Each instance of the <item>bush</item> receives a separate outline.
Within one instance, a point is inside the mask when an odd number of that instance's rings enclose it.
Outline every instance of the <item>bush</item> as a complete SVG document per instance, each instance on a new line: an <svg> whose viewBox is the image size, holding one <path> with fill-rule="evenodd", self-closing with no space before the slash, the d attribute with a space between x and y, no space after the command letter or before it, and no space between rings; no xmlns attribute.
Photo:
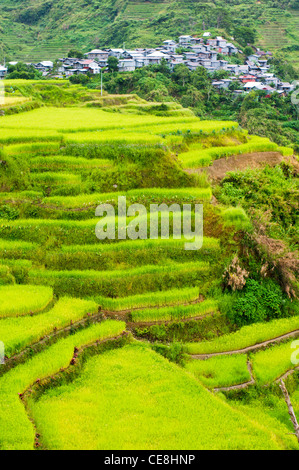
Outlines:
<svg viewBox="0 0 299 470"><path fill-rule="evenodd" d="M174 362L181 365L184 365L186 361L186 353L184 344L177 342L173 341L169 346L167 345L156 343L152 346L153 350L169 360L169 361Z"/></svg>
<svg viewBox="0 0 299 470"><path fill-rule="evenodd" d="M6 205L4 205L0 207L0 219L2 219L15 220L19 218L19 212L16 208Z"/></svg>
<svg viewBox="0 0 299 470"><path fill-rule="evenodd" d="M10 271L9 267L4 265L0 265L0 285L5 285L14 284L15 282L15 280L13 276Z"/></svg>
<svg viewBox="0 0 299 470"><path fill-rule="evenodd" d="M246 284L244 291L237 299L234 304L232 310L228 315L233 322L239 326L243 326L249 324L257 322L262 322L277 318L282 317L284 313L284 297L280 288L273 280L269 279L261 282L251 279L249 279Z"/></svg>

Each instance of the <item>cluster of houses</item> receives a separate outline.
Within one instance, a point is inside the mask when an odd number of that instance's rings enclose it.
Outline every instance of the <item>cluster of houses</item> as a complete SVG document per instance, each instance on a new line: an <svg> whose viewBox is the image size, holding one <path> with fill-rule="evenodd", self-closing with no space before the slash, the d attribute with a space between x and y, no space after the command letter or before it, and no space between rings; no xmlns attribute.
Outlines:
<svg viewBox="0 0 299 470"><path fill-rule="evenodd" d="M210 32L204 32L201 38L188 35L180 36L178 42L171 40L165 40L161 46L154 49L138 48L133 50L125 49L95 49L85 54L85 59L71 58L59 58L58 67L53 71L53 61L43 61L37 64L31 64L45 76L54 73L56 78L61 78L79 74L98 74L107 68L109 56L116 57L118 61L118 68L120 72L131 72L141 67L158 64L165 61L172 71L177 64L184 64L192 71L202 66L211 74L217 71L222 70L229 72L229 78L213 80L212 84L219 89L228 89L233 82L238 81L235 94L247 92L253 89L265 90L270 94L276 92L285 94L293 90L293 85L283 82L269 71L270 67L268 61L272 55L271 51L265 52L255 48L255 53L248 57L243 65L231 63L228 57L242 52L234 44L219 36L212 38ZM0 79L5 76L7 69L0 66Z"/></svg>

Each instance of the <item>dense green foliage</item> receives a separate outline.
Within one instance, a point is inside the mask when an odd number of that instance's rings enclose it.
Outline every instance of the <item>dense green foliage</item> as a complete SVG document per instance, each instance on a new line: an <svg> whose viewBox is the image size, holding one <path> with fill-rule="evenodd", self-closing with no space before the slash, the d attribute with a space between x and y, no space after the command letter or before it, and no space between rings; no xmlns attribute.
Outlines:
<svg viewBox="0 0 299 470"><path fill-rule="evenodd" d="M58 388L49 390L36 402L32 402L30 407L38 428L43 431L43 446L54 449L87 449L116 448L121 450L129 448L140 449L148 448L161 449L167 447L176 449L203 448L217 449L242 448L280 448L276 437L262 427L256 428L253 423L207 391L191 375L187 374L176 365L169 362L142 344L134 344L115 351L110 351L88 361L81 376L71 384L63 384ZM67 428L67 432L56 434L55 429L57 424ZM109 432L99 433L98 429L107 424ZM65 425L75 420L77 426ZM221 435L217 432L221 420ZM88 419L88 433L84 432ZM125 426L126 432L120 432L120 428Z"/></svg>
<svg viewBox="0 0 299 470"><path fill-rule="evenodd" d="M204 389L246 383L251 377L251 363L257 384L276 380L278 375L291 369L287 347L279 346L270 353L253 358L235 354L236 350L284 335L289 339L299 333L297 304L282 293L283 284L274 267L291 267L279 258L268 265L256 247L259 242L255 215L271 209L271 224L278 227L276 237L283 235L283 243L295 244L295 231L287 230L288 223L296 224L295 160L291 150L259 137L249 135L233 121L202 120L176 103L151 104L136 95L99 95L98 91L67 83L13 80L4 83L6 88L16 90L15 99L31 99L39 105L36 109L21 114L21 107L1 117L0 216L0 346L5 343L5 364L0 366L0 449L65 448L184 448L298 448L294 436L290 436L286 409L274 426L268 411L252 416L250 406L239 412L243 402L233 403ZM147 223L147 239L97 240L95 230L99 217L94 213L98 204L109 203L116 209L116 217L108 217L118 230L134 222L131 214L124 223L118 209L118 196L127 196L127 204L142 203L148 210L151 204L186 204L203 203L204 223L203 246L198 250L184 250L185 238L173 239L173 222L182 219L170 214L170 239L150 237L149 214L142 212L138 224ZM234 153L246 160L246 152L268 151L284 154L292 162L275 168L228 175L223 184L216 188L206 173ZM231 351L233 356L190 361L187 353L210 353ZM186 161L193 161L195 174L184 168ZM135 344L115 351L132 340L134 334ZM164 212L157 226L165 225ZM296 130L293 118L288 128ZM126 324L131 334L122 334ZM269 370L270 355L275 363ZM192 211L191 222L194 227L195 216ZM210 166L201 168L201 160ZM267 204L267 196L276 201ZM178 78L183 86L184 74ZM219 438L219 421L223 427ZM228 284L229 275L236 277Z"/></svg>
<svg viewBox="0 0 299 470"><path fill-rule="evenodd" d="M64 0L53 1L45 0L38 2L31 0L2 0L0 9L1 23L1 37L6 53L12 59L21 59L34 62L47 59L56 59L74 49L89 50L95 47L100 48L104 46L122 47L124 42L129 47L139 46L148 47L157 47L164 39L175 38L182 34L197 34L202 32L204 20L205 29L220 32L228 37L234 36L241 46L245 46L249 43L258 42L266 50L273 49L284 50L293 59L293 48L298 41L298 2L294 0L282 2L267 0L258 3L253 0L246 1L242 0L214 0L208 3L201 0L191 1L180 0L162 1L99 0L77 0L71 3Z"/></svg>
<svg viewBox="0 0 299 470"><path fill-rule="evenodd" d="M262 223L268 226L269 234L273 236L287 241L292 245L296 243L298 227L298 199L299 191L297 178L293 176L293 167L283 162L281 165L274 168L267 167L262 169L247 170L243 172L231 172L223 179L220 186L216 192L217 196L222 203L236 206L240 205L251 214L252 218L261 219Z"/></svg>
<svg viewBox="0 0 299 470"><path fill-rule="evenodd" d="M284 305L287 301L283 296L280 288L272 280L262 281L258 282L252 279L246 281L246 286L235 302L232 310L229 315L230 319L239 326L257 322L263 322L271 319L278 318L286 314L284 307Z"/></svg>

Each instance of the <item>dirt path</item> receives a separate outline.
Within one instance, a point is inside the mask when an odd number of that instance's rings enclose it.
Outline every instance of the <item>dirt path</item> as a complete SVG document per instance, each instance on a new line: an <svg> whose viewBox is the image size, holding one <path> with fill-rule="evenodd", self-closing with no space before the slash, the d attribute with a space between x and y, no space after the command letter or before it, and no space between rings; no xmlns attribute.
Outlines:
<svg viewBox="0 0 299 470"><path fill-rule="evenodd" d="M252 366L248 358L247 363L247 367L250 374L251 380L243 383L227 387L221 387L215 388L214 387L213 392L223 392L228 391L239 390L244 389L251 385L255 385L256 381L253 375L253 373ZM274 382L278 384L281 380L285 380L288 376L292 375L295 371L299 370L299 366L292 369L291 369L278 378L276 379L272 382L267 383L264 387L268 387L274 383Z"/></svg>
<svg viewBox="0 0 299 470"><path fill-rule="evenodd" d="M288 371L281 376L278 379L277 378L275 382L278 383L281 381L279 380L285 380L288 376L293 374L295 371L299 370L299 366L296 367Z"/></svg>
<svg viewBox="0 0 299 470"><path fill-rule="evenodd" d="M234 350L221 352L212 353L204 354L190 355L193 359L204 360L208 359L212 357L225 355L244 354L264 348L271 344L282 342L286 339L299 336L299 330L296 330L272 339L241 349Z"/></svg>
<svg viewBox="0 0 299 470"><path fill-rule="evenodd" d="M50 345L58 340L71 334L82 327L86 327L89 323L98 322L102 320L103 316L101 312L99 312L93 315L89 315L76 322L70 324L64 328L56 329L40 338L40 340L32 344L28 344L21 352L10 357L5 359L5 364L1 367L0 372L0 376L7 372L11 369L22 363L25 363L28 358L34 353L40 352L46 347Z"/></svg>
<svg viewBox="0 0 299 470"><path fill-rule="evenodd" d="M273 167L283 161L289 161L299 172L299 163L295 157L284 157L278 152L271 151L273 152L263 152L249 153L240 155L236 155L226 158L222 158L215 160L211 166L203 168L189 169L184 170L189 174L199 173L206 171L208 175L213 182L218 183L224 178L227 172L233 171L259 168L263 168L267 165Z"/></svg>

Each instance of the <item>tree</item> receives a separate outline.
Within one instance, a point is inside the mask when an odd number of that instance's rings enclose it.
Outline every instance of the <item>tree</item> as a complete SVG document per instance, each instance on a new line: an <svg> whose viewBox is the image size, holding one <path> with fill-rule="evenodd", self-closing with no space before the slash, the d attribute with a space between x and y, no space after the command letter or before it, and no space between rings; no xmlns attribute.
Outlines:
<svg viewBox="0 0 299 470"><path fill-rule="evenodd" d="M15 65L9 65L8 68L8 72L7 79L23 79L28 80L41 79L42 77L42 73L37 70L32 66L21 62L19 62Z"/></svg>
<svg viewBox="0 0 299 470"><path fill-rule="evenodd" d="M117 72L118 70L119 61L117 57L111 56L109 57L108 58L108 71L111 72Z"/></svg>
<svg viewBox="0 0 299 470"><path fill-rule="evenodd" d="M183 64L179 64L174 67L173 74L172 76L175 82L184 87L185 87L186 84L190 82L191 74L191 73L187 66Z"/></svg>
<svg viewBox="0 0 299 470"><path fill-rule="evenodd" d="M91 79L87 76L82 74L77 74L79 75L72 75L69 79L72 84L77 84L86 85L90 80Z"/></svg>
<svg viewBox="0 0 299 470"><path fill-rule="evenodd" d="M209 79L208 74L205 68L201 66L200 66L193 72L192 77L192 83L197 89L201 89L207 86Z"/></svg>
<svg viewBox="0 0 299 470"><path fill-rule="evenodd" d="M249 44L254 44L256 37L256 31L249 27L243 26L238 26L234 28L234 33L233 33L235 40L239 42L241 45L245 47Z"/></svg>
<svg viewBox="0 0 299 470"><path fill-rule="evenodd" d="M82 59L84 58L84 54L82 52L75 49L71 49L68 53L68 57L71 58L75 58Z"/></svg>
<svg viewBox="0 0 299 470"><path fill-rule="evenodd" d="M253 54L253 50L250 46L246 46L243 51L243 52L247 57Z"/></svg>

